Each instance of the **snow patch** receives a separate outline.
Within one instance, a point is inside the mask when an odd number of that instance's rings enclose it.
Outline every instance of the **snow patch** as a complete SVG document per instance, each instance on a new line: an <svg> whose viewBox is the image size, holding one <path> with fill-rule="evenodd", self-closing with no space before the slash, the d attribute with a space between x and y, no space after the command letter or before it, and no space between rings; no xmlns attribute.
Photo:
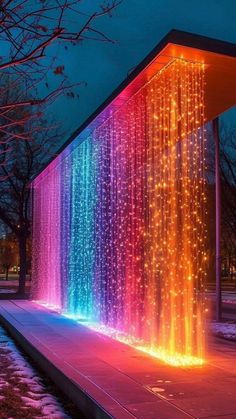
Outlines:
<svg viewBox="0 0 236 419"><path fill-rule="evenodd" d="M236 323L232 322L219 323L215 322L211 324L211 329L213 333L221 337L223 337L229 339L236 340Z"/></svg>
<svg viewBox="0 0 236 419"><path fill-rule="evenodd" d="M7 361L8 366L6 367L5 371L0 373L0 389L2 390L7 386L12 388L12 393L20 397L21 403L21 409L26 410L32 408L37 409L41 412L39 418L50 419L65 419L69 417L64 411L62 406L57 398L47 392L47 390L41 379L37 374L36 370L26 361L10 337L5 333L4 329L0 326L0 357L3 361ZM5 396L0 396L0 400L4 400Z"/></svg>

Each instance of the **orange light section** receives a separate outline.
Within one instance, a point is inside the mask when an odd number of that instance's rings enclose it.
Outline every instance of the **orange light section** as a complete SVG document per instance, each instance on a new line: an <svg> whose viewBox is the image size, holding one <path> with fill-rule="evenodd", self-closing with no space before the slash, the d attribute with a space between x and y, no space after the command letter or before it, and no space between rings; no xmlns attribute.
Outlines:
<svg viewBox="0 0 236 419"><path fill-rule="evenodd" d="M204 354L204 288L206 251L205 247L206 231L204 219L206 208L205 183L204 170L205 166L204 111L204 65L176 59L162 74L160 78L154 78L148 91L147 103L148 107L147 136L149 140L147 152L148 204L148 227L146 233L145 260L144 266L146 279L145 313L146 321L145 328L146 340L150 341L148 352L168 358L180 364L182 358L184 365L188 358L190 364L195 363L198 358L201 365Z"/></svg>

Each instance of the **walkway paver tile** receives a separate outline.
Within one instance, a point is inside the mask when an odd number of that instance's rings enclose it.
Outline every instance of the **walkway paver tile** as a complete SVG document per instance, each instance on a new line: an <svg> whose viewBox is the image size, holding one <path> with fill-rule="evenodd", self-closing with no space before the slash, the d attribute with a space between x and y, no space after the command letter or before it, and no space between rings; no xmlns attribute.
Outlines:
<svg viewBox="0 0 236 419"><path fill-rule="evenodd" d="M169 366L130 347L91 330L86 327L32 302L31 301L0 301L0 316L10 330L18 331L15 337L20 341L24 339L30 346L43 355L43 359L48 368L60 373L60 385L73 398L78 391L78 400L85 412L87 408L92 409L89 418L95 417L96 408L102 407L105 417L114 417L118 419L180 419L201 418L236 419L236 344L221 341L218 339L210 341L209 348L208 363L202 367L188 368L177 368Z"/></svg>

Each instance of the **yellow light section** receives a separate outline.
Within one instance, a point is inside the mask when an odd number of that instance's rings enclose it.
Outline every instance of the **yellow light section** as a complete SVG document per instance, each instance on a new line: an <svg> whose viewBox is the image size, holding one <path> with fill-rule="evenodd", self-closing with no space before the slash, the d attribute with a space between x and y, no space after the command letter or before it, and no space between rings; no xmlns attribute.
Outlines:
<svg viewBox="0 0 236 419"><path fill-rule="evenodd" d="M177 367L186 367L201 366L205 364L205 359L194 356L185 354L175 353L171 354L163 348L157 347L151 348L147 345L137 339L135 339L107 326L99 324L93 323L89 323L83 320L82 324L91 329L97 332L105 335L120 342L132 347L137 350L143 352L152 357L160 360L170 365ZM76 317L74 320L79 321ZM65 315L67 317L73 317Z"/></svg>
<svg viewBox="0 0 236 419"><path fill-rule="evenodd" d="M176 59L159 77L152 80L152 87L147 86L147 135L149 139L147 154L147 173L148 185L147 189L149 206L148 213L148 229L146 233L145 259L144 266L146 274L146 291L145 304L146 310L145 339L151 344L139 348L174 365L194 365L203 363L205 342L204 308L204 282L206 274L206 255L205 242L206 236L205 215L206 209L205 180L204 95L204 65Z"/></svg>

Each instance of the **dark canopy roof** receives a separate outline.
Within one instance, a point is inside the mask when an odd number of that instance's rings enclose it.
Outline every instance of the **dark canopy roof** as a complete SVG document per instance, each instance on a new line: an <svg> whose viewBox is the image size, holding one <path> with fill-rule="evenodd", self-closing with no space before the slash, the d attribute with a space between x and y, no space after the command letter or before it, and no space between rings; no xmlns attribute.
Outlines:
<svg viewBox="0 0 236 419"><path fill-rule="evenodd" d="M98 126L109 116L129 99L140 87L154 76L157 72L177 58L182 58L194 62L199 62L205 64L205 114L207 121L211 120L229 108L236 104L236 44L226 42L198 35L172 29L135 69L115 90L83 124L79 127L58 152L59 155L64 149L66 155L66 148L74 139L76 145L83 141Z"/></svg>

